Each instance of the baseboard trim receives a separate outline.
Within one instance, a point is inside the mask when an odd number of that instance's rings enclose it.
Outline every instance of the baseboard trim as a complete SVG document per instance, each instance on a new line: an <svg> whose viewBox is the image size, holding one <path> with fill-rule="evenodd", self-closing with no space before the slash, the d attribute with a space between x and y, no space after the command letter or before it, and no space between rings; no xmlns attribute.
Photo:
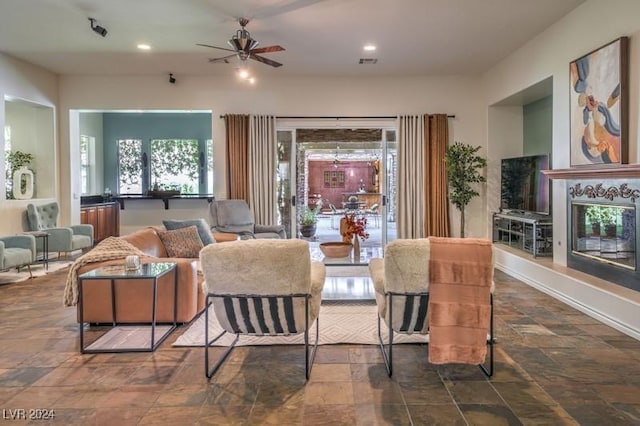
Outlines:
<svg viewBox="0 0 640 426"><path fill-rule="evenodd" d="M596 285L558 271L546 265L499 248L494 248L496 268L542 292L631 337L640 340L640 303L635 297L631 299L612 291L608 288L600 288ZM554 282L554 287L549 286L546 282ZM596 301L601 306L594 306L592 301ZM552 280L543 278L552 276ZM620 290L625 293L628 289ZM640 293L637 298L640 299Z"/></svg>

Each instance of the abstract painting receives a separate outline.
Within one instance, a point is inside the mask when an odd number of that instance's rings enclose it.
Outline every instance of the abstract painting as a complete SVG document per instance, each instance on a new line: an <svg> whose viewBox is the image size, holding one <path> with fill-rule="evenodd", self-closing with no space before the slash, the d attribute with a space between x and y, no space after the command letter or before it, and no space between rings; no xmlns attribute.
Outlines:
<svg viewBox="0 0 640 426"><path fill-rule="evenodd" d="M627 136L628 118L628 37L622 37L581 57L570 63L570 166L607 165L624 164L628 162Z"/></svg>

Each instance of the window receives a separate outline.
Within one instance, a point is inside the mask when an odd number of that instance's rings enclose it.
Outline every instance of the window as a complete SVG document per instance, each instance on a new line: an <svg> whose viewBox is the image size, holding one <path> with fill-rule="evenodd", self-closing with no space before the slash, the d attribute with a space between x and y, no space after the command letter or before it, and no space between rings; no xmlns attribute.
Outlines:
<svg viewBox="0 0 640 426"><path fill-rule="evenodd" d="M81 192L86 195L92 192L92 180L91 173L93 149L95 145L95 138L85 135L80 135L80 152L81 174Z"/></svg>
<svg viewBox="0 0 640 426"><path fill-rule="evenodd" d="M188 140L169 139L165 140L151 140L151 168L152 186L153 188L181 190L182 193L190 194L199 192L199 184L198 180L199 174L199 149L197 140Z"/></svg>
<svg viewBox="0 0 640 426"><path fill-rule="evenodd" d="M213 145L212 140L205 140L201 142L196 139L154 139L148 142L137 139L122 139L117 141L118 177L118 194L145 194L151 189L179 190L184 194L197 194L213 193Z"/></svg>
<svg viewBox="0 0 640 426"><path fill-rule="evenodd" d="M142 194L143 183L142 178L143 163L142 140L125 139L127 140L118 140L118 188L119 194Z"/></svg>

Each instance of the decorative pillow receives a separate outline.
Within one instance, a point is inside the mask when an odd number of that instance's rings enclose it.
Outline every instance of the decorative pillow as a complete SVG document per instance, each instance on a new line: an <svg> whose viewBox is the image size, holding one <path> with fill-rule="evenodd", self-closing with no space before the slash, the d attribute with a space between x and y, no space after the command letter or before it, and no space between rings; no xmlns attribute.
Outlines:
<svg viewBox="0 0 640 426"><path fill-rule="evenodd" d="M191 227L182 228L174 230L162 231L159 232L159 236L166 250L169 257L176 258L199 258L199 252L204 246L198 234L197 227L195 226L189 226Z"/></svg>
<svg viewBox="0 0 640 426"><path fill-rule="evenodd" d="M167 230L175 230L191 226L196 226L198 234L203 244L207 245L211 244L215 242L211 234L208 223L207 224L206 220L201 218L202 219L182 220L163 220L163 224Z"/></svg>

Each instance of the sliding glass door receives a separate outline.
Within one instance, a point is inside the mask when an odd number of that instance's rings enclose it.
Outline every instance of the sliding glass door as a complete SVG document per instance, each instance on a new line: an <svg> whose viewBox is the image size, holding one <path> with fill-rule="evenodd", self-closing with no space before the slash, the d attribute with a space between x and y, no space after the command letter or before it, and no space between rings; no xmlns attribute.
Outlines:
<svg viewBox="0 0 640 426"><path fill-rule="evenodd" d="M395 214L396 166L395 120L383 122L368 120L346 124L342 120L336 120L341 126L327 125L327 121L301 120L289 120L285 123L278 123L277 139L278 143L278 206L280 223L285 225L289 238L301 238L317 242L340 241L340 219L346 214L354 214L367 220L367 230L369 237L362 243L363 247L375 247L381 249L388 241L396 238ZM316 227L310 235L308 229L300 227L302 214L309 211L316 214Z"/></svg>

